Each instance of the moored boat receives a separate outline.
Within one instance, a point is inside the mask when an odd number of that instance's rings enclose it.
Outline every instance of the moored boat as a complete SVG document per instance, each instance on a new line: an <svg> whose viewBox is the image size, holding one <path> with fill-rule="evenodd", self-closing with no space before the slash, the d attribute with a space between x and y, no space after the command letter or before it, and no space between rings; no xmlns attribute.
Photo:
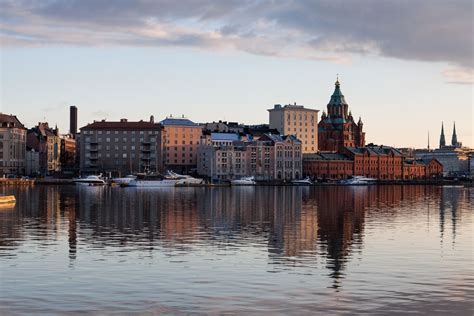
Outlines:
<svg viewBox="0 0 474 316"><path fill-rule="evenodd" d="M133 175L126 175L128 176L118 178L114 178L112 179L112 183L115 183L120 185L123 186L129 185L129 183L137 178L137 176Z"/></svg>
<svg viewBox="0 0 474 316"><path fill-rule="evenodd" d="M106 184L105 180L99 175L100 176L94 175L90 175L84 178L77 178L73 179L73 183L80 185L97 186L101 186Z"/></svg>
<svg viewBox="0 0 474 316"><path fill-rule="evenodd" d="M294 180L292 180L291 183L295 185L312 185L313 183L309 177L304 178L306 179Z"/></svg>
<svg viewBox="0 0 474 316"><path fill-rule="evenodd" d="M147 187L151 188L162 187L174 187L179 180L178 178L172 178L161 175L148 174L146 175L139 175L136 179L132 180L128 183L128 186L133 187Z"/></svg>
<svg viewBox="0 0 474 316"><path fill-rule="evenodd" d="M10 204L14 204L16 203L16 199L14 195L7 195L3 196L0 196L0 205Z"/></svg>
<svg viewBox="0 0 474 316"><path fill-rule="evenodd" d="M374 178L370 178L362 176L355 176L348 179L342 180L338 183L345 185L366 185L375 184L377 181L378 180Z"/></svg>
<svg viewBox="0 0 474 316"><path fill-rule="evenodd" d="M243 177L239 179L237 179L231 180L231 185L236 185L240 186L249 185L256 185L256 182L254 177L252 176L250 177Z"/></svg>

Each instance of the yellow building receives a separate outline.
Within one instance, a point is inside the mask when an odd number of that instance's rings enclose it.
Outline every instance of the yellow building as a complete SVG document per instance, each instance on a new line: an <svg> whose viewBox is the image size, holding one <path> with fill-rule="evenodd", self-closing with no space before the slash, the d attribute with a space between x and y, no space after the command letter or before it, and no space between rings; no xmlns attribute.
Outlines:
<svg viewBox="0 0 474 316"><path fill-rule="evenodd" d="M197 151L202 133L202 127L186 118L177 118L169 117L160 122L163 127L162 134L162 151L164 168L179 172L188 172L197 166Z"/></svg>
<svg viewBox="0 0 474 316"><path fill-rule="evenodd" d="M312 153L318 151L318 110L306 108L304 106L295 104L283 106L279 104L274 105L274 109L269 109L269 124L271 129L276 129L283 135L295 135L302 143L302 153Z"/></svg>

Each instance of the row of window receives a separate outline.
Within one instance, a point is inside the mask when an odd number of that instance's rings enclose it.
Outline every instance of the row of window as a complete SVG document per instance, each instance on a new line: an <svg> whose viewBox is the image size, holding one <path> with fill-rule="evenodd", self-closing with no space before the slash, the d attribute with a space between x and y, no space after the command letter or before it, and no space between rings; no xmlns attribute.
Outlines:
<svg viewBox="0 0 474 316"><path fill-rule="evenodd" d="M123 130L125 131L111 130L104 131L100 130L97 131L93 130L84 130L83 129L82 134L87 135L100 135L104 134L108 135L112 134L117 135L121 134L122 135L126 135L130 134L133 135L137 134L142 135L148 134L149 135L158 135L160 131L131 131Z"/></svg>

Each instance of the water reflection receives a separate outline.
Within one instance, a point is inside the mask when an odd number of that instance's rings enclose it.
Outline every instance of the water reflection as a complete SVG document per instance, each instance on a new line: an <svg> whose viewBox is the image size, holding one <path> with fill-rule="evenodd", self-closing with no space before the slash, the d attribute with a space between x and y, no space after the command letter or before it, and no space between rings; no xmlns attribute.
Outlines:
<svg viewBox="0 0 474 316"><path fill-rule="evenodd" d="M408 203L414 205L418 203L438 204L441 242L445 232L446 219L448 212L451 219L452 240L455 241L457 215L460 204L470 203L471 195L464 189L420 186L322 187L318 188L284 187L196 188L149 190L117 189L90 187L46 187L15 189L20 197L14 211L1 213L1 255L12 254L12 246L22 241L28 235L41 237L45 240L55 237L61 229L62 219L66 220L68 236L69 258L73 261L77 256L78 241L92 247L127 247L152 250L158 242L161 247L178 247L191 251L194 243L205 243L216 247L247 242L264 242L268 244L269 263L293 265L305 264L301 259L324 260L332 278L337 279L342 277L345 264L353 251L359 252L363 250L364 224L367 210L378 209L376 216L381 219L393 217L397 206Z"/></svg>

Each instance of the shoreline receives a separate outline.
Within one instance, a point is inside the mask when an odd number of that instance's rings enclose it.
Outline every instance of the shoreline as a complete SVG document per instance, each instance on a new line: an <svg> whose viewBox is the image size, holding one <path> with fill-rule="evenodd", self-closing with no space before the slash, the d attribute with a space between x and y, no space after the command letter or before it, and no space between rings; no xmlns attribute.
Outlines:
<svg viewBox="0 0 474 316"><path fill-rule="evenodd" d="M327 186L356 186L379 185L457 185L467 187L473 187L474 185L473 181L449 180L380 180L372 184L351 185L329 182L318 182L311 185L306 185L277 182L261 182L253 186L302 186L306 187ZM22 179L0 179L0 186L23 186L46 185L74 185L73 179L30 179L26 180ZM179 185L176 187L230 187L230 184L222 183L224 184L210 184L188 185ZM108 183L107 186L118 186L116 183Z"/></svg>

